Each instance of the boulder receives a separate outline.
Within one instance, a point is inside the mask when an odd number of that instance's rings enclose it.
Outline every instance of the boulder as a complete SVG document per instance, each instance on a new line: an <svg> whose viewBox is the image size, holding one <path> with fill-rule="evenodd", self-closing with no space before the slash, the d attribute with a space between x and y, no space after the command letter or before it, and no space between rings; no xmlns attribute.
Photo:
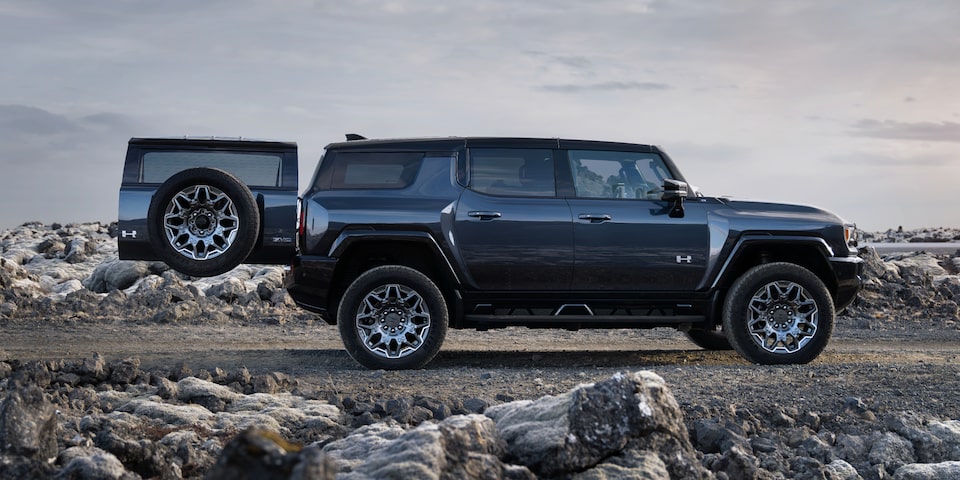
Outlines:
<svg viewBox="0 0 960 480"><path fill-rule="evenodd" d="M127 472L120 460L114 455L95 447L70 447L62 452L56 461L65 467L58 473L57 478L61 479L92 480L115 480L139 478L139 476Z"/></svg>
<svg viewBox="0 0 960 480"><path fill-rule="evenodd" d="M115 290L123 290L132 286L140 279L149 274L149 264L145 262L119 260L115 258L96 266L93 271L83 282L84 287L96 293L105 293Z"/></svg>
<svg viewBox="0 0 960 480"><path fill-rule="evenodd" d="M934 276L947 275L946 270L940 266L939 262L935 256L924 253L913 253L915 254L906 255L899 259L888 262L899 269L901 278L909 284L916 285L929 286Z"/></svg>
<svg viewBox="0 0 960 480"><path fill-rule="evenodd" d="M624 450L632 450L644 455L648 452L658 456L673 478L706 478L710 475L700 464L689 438L679 406L662 378L650 371L615 375L609 379L595 384L583 385L559 396L547 396L534 401L517 401L488 408L484 414L494 420L507 445L508 459L528 467L537 475L549 477L584 471L597 466L605 459Z"/></svg>
<svg viewBox="0 0 960 480"><path fill-rule="evenodd" d="M829 475L827 478L838 480L860 480L862 478L856 469L849 463L843 460L837 459L824 466L825 470Z"/></svg>
<svg viewBox="0 0 960 480"><path fill-rule="evenodd" d="M69 243L65 251L64 261L70 264L77 264L85 262L88 256L95 253L95 248L93 243L82 237L74 237Z"/></svg>
<svg viewBox="0 0 960 480"><path fill-rule="evenodd" d="M173 452L170 466L179 469L181 477L189 477L208 470L216 463L217 457L222 452L222 446L218 440L202 438L197 432L190 430L178 430L167 434L156 443L169 451Z"/></svg>
<svg viewBox="0 0 960 480"><path fill-rule="evenodd" d="M216 463L204 477L209 480L248 478L285 480L292 477L296 468L299 478L333 479L336 471L332 463L324 455L312 449L309 454L301 455L302 447L287 441L275 432L259 428L248 428L228 442Z"/></svg>
<svg viewBox="0 0 960 480"><path fill-rule="evenodd" d="M212 411L219 411L225 409L227 405L241 398L242 394L237 393L225 386L193 377L186 377L177 382L178 399L186 403L192 403L201 405Z"/></svg>
<svg viewBox="0 0 960 480"><path fill-rule="evenodd" d="M169 324L177 324L202 317L203 311L198 303L192 301L188 302L179 302L164 306L150 318L152 323Z"/></svg>
<svg viewBox="0 0 960 480"><path fill-rule="evenodd" d="M39 253L43 254L47 258L54 258L63 253L66 248L66 244L58 237L51 236L46 238L38 244L36 248Z"/></svg>
<svg viewBox="0 0 960 480"><path fill-rule="evenodd" d="M946 455L947 447L942 439L931 433L927 425L930 421L921 415L911 412L900 412L885 417L884 422L886 427L911 442L918 463L935 463L947 460Z"/></svg>
<svg viewBox="0 0 960 480"><path fill-rule="evenodd" d="M139 358L130 358L113 362L109 366L110 373L109 380L113 383L123 385L132 384L141 375Z"/></svg>
<svg viewBox="0 0 960 480"><path fill-rule="evenodd" d="M960 461L960 420L951 420L942 422L931 422L928 427L930 433L942 441L944 449L945 459L953 461Z"/></svg>
<svg viewBox="0 0 960 480"><path fill-rule="evenodd" d="M243 281L235 277L229 277L221 283L213 285L204 292L208 296L218 298L229 303L235 301L247 293L247 288Z"/></svg>
<svg viewBox="0 0 960 480"><path fill-rule="evenodd" d="M34 384L13 389L6 396L0 405L0 440L0 452L39 462L49 462L57 457L57 433L59 426L57 420L56 408L48 399L42 389Z"/></svg>
<svg viewBox="0 0 960 480"><path fill-rule="evenodd" d="M504 455L505 445L494 422L489 417L474 414L451 417L439 423L425 423L407 432L392 421L359 428L347 438L326 445L322 450L332 458L341 473L337 478L348 479L405 478L440 479L468 479L491 478L526 479L537 478L526 468L505 464L500 458Z"/></svg>
<svg viewBox="0 0 960 480"><path fill-rule="evenodd" d="M893 476L894 480L955 480L960 478L960 461L950 461L941 463L927 464L907 464L897 469Z"/></svg>
<svg viewBox="0 0 960 480"><path fill-rule="evenodd" d="M887 432L880 435L873 445L868 455L869 462L874 465L881 465L885 468L887 472L892 473L904 465L914 463L915 459L913 445L906 439L893 432Z"/></svg>

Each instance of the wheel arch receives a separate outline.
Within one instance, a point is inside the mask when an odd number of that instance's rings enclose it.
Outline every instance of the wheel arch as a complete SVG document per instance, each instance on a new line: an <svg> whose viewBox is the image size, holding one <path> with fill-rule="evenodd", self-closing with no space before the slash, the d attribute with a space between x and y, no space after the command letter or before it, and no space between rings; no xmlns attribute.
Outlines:
<svg viewBox="0 0 960 480"><path fill-rule="evenodd" d="M460 306L459 277L436 241L429 233L416 231L393 231L355 230L342 233L332 244L329 256L339 259L331 278L331 293L328 297L328 306L329 318L336 322L340 299L351 283L363 273L375 267L386 265L400 265L414 269L425 275L435 283L443 295L447 305L451 324L455 323Z"/></svg>
<svg viewBox="0 0 960 480"><path fill-rule="evenodd" d="M833 256L833 251L823 239L812 237L778 237L766 235L767 236L746 236L738 241L715 279L711 288L714 292L710 318L713 324L719 324L727 291L738 278L755 266L767 263L784 262L795 264L809 270L824 283L833 298L837 294L838 284L837 279L830 266L828 259Z"/></svg>

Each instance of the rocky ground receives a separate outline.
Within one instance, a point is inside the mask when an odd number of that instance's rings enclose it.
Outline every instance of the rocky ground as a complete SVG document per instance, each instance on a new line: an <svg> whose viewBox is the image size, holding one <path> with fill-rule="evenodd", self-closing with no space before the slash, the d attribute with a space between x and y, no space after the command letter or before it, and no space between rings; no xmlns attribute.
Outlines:
<svg viewBox="0 0 960 480"><path fill-rule="evenodd" d="M0 478L399 478L960 478L960 325L960 252L942 256L913 251L882 256L865 249L867 283L858 301L839 319L833 342L811 365L775 367L749 365L731 352L700 351L676 332L615 330L573 332L517 329L489 332L453 331L437 359L424 370L405 372L366 371L356 365L341 351L336 329L293 307L281 286L282 271L275 267L243 266L223 276L199 280L185 278L159 264L117 261L111 224L52 225L27 224L0 235ZM868 242L956 242L958 229L929 229L905 232L891 231L864 235Z"/></svg>
<svg viewBox="0 0 960 480"><path fill-rule="evenodd" d="M905 230L901 227L896 228L892 228L882 232L862 232L862 240L866 243L933 243L960 242L960 229L939 227L940 228L927 228L911 230Z"/></svg>

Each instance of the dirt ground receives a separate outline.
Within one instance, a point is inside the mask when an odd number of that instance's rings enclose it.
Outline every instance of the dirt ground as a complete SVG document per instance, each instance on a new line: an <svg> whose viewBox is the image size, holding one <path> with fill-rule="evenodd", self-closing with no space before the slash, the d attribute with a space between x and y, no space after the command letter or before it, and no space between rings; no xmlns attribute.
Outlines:
<svg viewBox="0 0 960 480"><path fill-rule="evenodd" d="M8 358L21 361L89 358L97 351L109 361L133 357L141 359L143 369L188 367L194 371L246 367L253 374L280 372L299 382L298 389L321 398L333 396L375 400L423 395L443 399L483 398L491 404L564 392L577 384L601 380L618 371L652 370L666 379L681 406L712 405L757 409L779 406L814 412L837 412L852 398L858 398L875 413L910 410L956 420L960 416L960 330L942 328L871 330L845 326L842 318L826 351L810 365L760 366L749 364L732 351L713 352L701 350L674 330L582 330L577 332L515 328L485 332L451 330L438 357L422 371L369 371L358 365L343 351L336 327L301 319L280 324L184 325L145 324L128 319L105 319L77 321L42 321L8 320L0 323L0 347Z"/></svg>

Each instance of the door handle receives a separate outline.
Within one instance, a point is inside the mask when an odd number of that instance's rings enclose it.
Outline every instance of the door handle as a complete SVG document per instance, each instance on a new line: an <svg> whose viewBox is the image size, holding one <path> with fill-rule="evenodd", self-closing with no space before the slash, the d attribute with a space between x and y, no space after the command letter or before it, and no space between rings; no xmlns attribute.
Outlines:
<svg viewBox="0 0 960 480"><path fill-rule="evenodd" d="M477 218L481 220L491 220L502 216L500 212L492 211L470 211L466 214L470 217Z"/></svg>
<svg viewBox="0 0 960 480"><path fill-rule="evenodd" d="M582 220L587 220L592 223L599 223L612 220L612 215L608 214L581 213L583 214L579 214L578 218Z"/></svg>

